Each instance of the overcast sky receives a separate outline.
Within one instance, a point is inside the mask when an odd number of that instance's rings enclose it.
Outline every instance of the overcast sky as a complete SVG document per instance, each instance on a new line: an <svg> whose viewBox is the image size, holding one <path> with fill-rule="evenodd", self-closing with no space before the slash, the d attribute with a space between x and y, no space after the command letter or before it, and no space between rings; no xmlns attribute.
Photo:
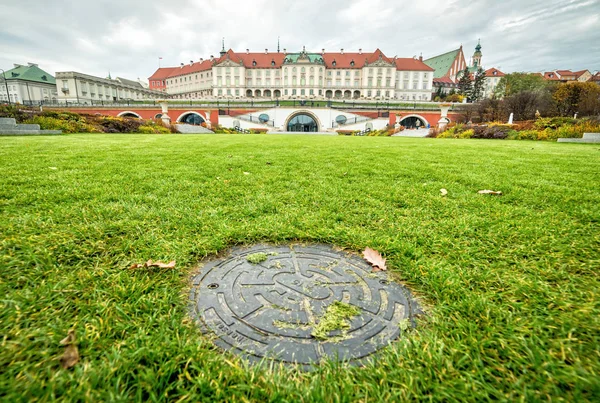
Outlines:
<svg viewBox="0 0 600 403"><path fill-rule="evenodd" d="M58 71L76 71L99 76L107 75L146 79L158 68L158 58L163 56L162 66L172 66L218 54L223 36L227 47L242 52L249 48L253 51L276 50L278 36L288 52L301 50L304 44L308 50L348 51L381 49L387 56L410 57L421 54L427 58L458 48L462 44L468 61L481 37L484 68L496 67L506 72L566 69L595 71L600 69L600 0L253 0L42 0L14 1L2 0L0 6L0 67L7 70L17 63L33 62L52 74Z"/></svg>

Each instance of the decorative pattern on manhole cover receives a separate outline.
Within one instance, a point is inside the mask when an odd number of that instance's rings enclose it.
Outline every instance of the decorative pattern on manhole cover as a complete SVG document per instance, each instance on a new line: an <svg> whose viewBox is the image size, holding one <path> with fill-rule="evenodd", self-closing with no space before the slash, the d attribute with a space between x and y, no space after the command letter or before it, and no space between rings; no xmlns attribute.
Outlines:
<svg viewBox="0 0 600 403"><path fill-rule="evenodd" d="M270 246L263 245L245 249L235 249L228 258L208 262L193 279L191 298L193 314L207 331L212 331L216 336L216 344L229 351L257 360L265 358L288 363L311 364L326 360L357 362L386 346L401 335L402 329L414 325L413 316L421 311L407 289L401 285L388 281L385 273L371 273L371 266L358 256L337 251L327 246Z"/></svg>

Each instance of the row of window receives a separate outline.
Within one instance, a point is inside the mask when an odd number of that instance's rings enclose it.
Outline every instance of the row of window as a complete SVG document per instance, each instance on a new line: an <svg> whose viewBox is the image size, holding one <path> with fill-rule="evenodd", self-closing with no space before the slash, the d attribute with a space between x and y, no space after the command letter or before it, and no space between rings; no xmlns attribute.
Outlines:
<svg viewBox="0 0 600 403"><path fill-rule="evenodd" d="M188 82L192 82L192 76L191 78L190 76L188 81L188 76L184 76L184 77L175 78L167 81L168 84L174 84ZM195 75L195 79L197 82L199 75L200 79L204 79L204 73L200 73L200 75L197 74ZM206 78L208 78L212 77L212 73L211 72L207 72L206 74ZM163 81L163 85L165 85L165 81Z"/></svg>
<svg viewBox="0 0 600 403"><path fill-rule="evenodd" d="M6 93L6 84L5 86L3 82L1 85L0 83L0 92L5 93ZM8 85L9 92L10 91L17 91L17 86Z"/></svg>
<svg viewBox="0 0 600 403"><path fill-rule="evenodd" d="M323 90L317 90L311 89L307 90L303 89L298 90L294 88L290 90L286 89L282 92L284 96L298 96L296 95L304 96L308 95L313 96L317 94L323 97ZM400 94L397 98L404 100L429 100L431 95L429 94ZM340 91L333 92L328 90L325 96L341 98L344 97L348 98L354 96L360 96L356 90L353 95L349 90L344 93ZM369 98L374 97L382 97L389 98L394 94L390 91L386 91L376 90L377 91L368 90L365 96ZM217 95L221 96L225 95L230 96L240 96L242 92L238 89L233 90L231 89L217 89ZM248 96L262 96L271 97L271 90L257 90L253 92L249 89L246 94Z"/></svg>

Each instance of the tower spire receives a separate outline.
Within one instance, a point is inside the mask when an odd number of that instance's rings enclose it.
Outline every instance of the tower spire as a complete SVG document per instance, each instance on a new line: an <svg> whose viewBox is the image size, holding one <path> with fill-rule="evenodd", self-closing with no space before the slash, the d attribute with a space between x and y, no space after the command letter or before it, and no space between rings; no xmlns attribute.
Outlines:
<svg viewBox="0 0 600 403"><path fill-rule="evenodd" d="M278 36L277 52L280 53L280 37Z"/></svg>
<svg viewBox="0 0 600 403"><path fill-rule="evenodd" d="M221 57L225 55L227 53L225 49L225 39L223 36L222 41L222 49L220 53Z"/></svg>
<svg viewBox="0 0 600 403"><path fill-rule="evenodd" d="M477 46L475 48L475 52L473 55L472 62L472 66L475 67L481 67L481 62L482 56L480 40L479 38Z"/></svg>

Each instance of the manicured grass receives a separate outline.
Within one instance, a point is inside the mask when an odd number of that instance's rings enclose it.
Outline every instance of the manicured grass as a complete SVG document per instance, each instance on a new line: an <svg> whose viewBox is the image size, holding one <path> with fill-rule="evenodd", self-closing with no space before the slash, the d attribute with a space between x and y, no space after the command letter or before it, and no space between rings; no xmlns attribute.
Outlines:
<svg viewBox="0 0 600 403"><path fill-rule="evenodd" d="M0 395L4 401L78 400L83 401L153 400L194 401L433 401L598 401L600 397L600 318L598 269L600 265L600 145L470 140L244 135L185 136L173 135L70 135L57 137L0 138L0 250L1 296ZM393 345L374 363L362 369L328 364L310 373L288 368L253 368L214 347L186 318L188 277L199 260L235 244L291 241L325 242L358 251L369 245L383 253L393 276L409 285L429 308L415 330ZM72 370L61 369L59 359L64 349L59 343L71 327L76 331L81 360ZM131 263L149 260L177 261L177 270L126 269ZM480 189L502 190L504 197L477 195ZM440 195L441 187L449 190L447 198Z"/></svg>

